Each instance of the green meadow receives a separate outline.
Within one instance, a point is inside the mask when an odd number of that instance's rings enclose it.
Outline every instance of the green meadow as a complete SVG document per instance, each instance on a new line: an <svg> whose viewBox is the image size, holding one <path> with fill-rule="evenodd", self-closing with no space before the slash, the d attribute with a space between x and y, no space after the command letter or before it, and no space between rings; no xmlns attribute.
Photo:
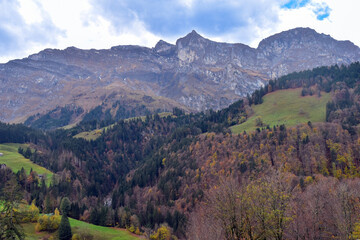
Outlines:
<svg viewBox="0 0 360 240"><path fill-rule="evenodd" d="M138 239L140 238L132 235L127 231L123 229L119 229L106 227L99 226L91 224L81 221L69 218L73 233L75 233L81 231L85 231L90 234L94 236L94 239L115 240L129 240Z"/></svg>
<svg viewBox="0 0 360 240"><path fill-rule="evenodd" d="M124 229L119 229L106 227L98 226L77 220L70 218L69 219L72 230L72 233L75 234L81 232L90 233L93 237L93 239L110 240L133 240L141 238L139 236L133 235ZM22 224L22 226L26 235L26 240L36 240L40 239L54 237L52 238L57 239L58 230L52 233L46 232L35 232L35 223L25 223L27 224Z"/></svg>
<svg viewBox="0 0 360 240"><path fill-rule="evenodd" d="M251 105L254 112L247 121L241 124L231 127L232 133L242 133L243 131L250 132L255 130L260 126L256 126L256 119L261 119L264 127L268 125L271 127L277 125L285 124L287 126L294 126L301 123L307 123L308 121L315 122L324 122L326 118L326 103L331 100L330 94L322 92L320 98L317 95L301 97L301 88L294 89L280 90L268 94L263 97L263 103L258 105Z"/></svg>
<svg viewBox="0 0 360 240"><path fill-rule="evenodd" d="M4 163L8 167L15 173L19 171L23 167L27 174L29 174L31 169L32 169L38 173L36 174L41 174L45 175L47 180L47 184L49 184L53 173L45 168L38 165L25 158L25 157L18 153L18 149L20 146L25 149L28 147L26 144L8 143L4 143L6 144L0 144L0 153L3 153L3 156L0 156L0 163Z"/></svg>

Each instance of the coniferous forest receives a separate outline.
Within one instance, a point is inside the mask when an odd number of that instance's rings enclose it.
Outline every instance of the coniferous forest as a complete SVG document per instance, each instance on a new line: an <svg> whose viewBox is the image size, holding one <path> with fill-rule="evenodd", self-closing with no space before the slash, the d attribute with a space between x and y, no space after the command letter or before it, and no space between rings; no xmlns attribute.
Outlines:
<svg viewBox="0 0 360 240"><path fill-rule="evenodd" d="M1 202L5 204L13 199L23 199L29 204L34 203L41 213L52 213L58 209L68 217L103 226L127 228L133 232L138 231L153 239L161 239L161 232L165 229L178 238L184 239L356 239L360 237L360 63L356 62L348 66L321 67L311 70L293 73L270 81L262 88L222 110L193 113L186 113L176 107L171 115L162 118L157 114L149 114L144 118L133 118L128 120L87 118L73 128L45 131L18 124L0 123L0 143L29 143L29 149L19 148L19 152L33 162L50 170L55 173L51 179L44 179L35 171L27 172L23 169L15 173L6 167L0 170ZM269 93L292 88L302 88L301 96L315 95L320 97L323 92L331 93L331 100L326 106L326 122L300 124L294 127L284 125L264 126L253 132L232 133L229 127L244 122L251 114L251 106L262 103L264 96ZM73 137L79 133L108 125L104 122L113 124L104 129L99 137L92 141ZM61 206L62 199L67 199L65 211ZM20 196L15 196L11 190L16 187ZM0 239L6 239L5 232ZM6 224L3 218L1 227ZM5 214L5 206L1 211Z"/></svg>

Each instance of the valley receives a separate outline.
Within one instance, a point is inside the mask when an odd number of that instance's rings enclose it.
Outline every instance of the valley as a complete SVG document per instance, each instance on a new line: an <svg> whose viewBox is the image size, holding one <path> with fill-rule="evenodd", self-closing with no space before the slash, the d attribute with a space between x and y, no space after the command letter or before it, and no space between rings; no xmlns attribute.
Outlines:
<svg viewBox="0 0 360 240"><path fill-rule="evenodd" d="M355 29L359 20L360 0L311 0L252 1L238 0L185 0L173 1L123 0L119 1L101 0L62 1L56 0L0 0L0 240L314 240L360 240L360 32Z"/></svg>
<svg viewBox="0 0 360 240"><path fill-rule="evenodd" d="M11 216L20 219L29 238L46 237L56 237L60 232L74 237L85 231L95 239L131 239L138 236L150 239L317 239L356 239L360 231L360 179L360 82L360 62L354 62L347 65L323 66L291 73L267 80L250 94L218 110L191 111L190 107L184 109L175 103L170 113L139 104L124 106L121 101L112 101L107 94L100 105L88 110L74 106L60 107L43 115L39 114L28 120L30 127L23 124L0 123L0 151L6 167L0 168L0 204L1 224L12 224L7 219ZM201 42L206 41L192 33L192 37L183 39L180 44L193 43L193 37ZM149 102L158 102L148 94L140 99ZM49 230L37 231L33 228L42 224ZM26 204L27 208L17 211L20 204ZM182 61L194 61L188 58L182 53ZM40 181L40 174L51 174ZM45 220L53 223L44 224Z"/></svg>

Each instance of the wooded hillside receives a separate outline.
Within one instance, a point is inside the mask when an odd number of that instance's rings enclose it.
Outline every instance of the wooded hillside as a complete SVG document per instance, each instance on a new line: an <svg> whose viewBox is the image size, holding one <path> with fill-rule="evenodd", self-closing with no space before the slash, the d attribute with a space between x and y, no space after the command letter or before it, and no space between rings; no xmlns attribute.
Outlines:
<svg viewBox="0 0 360 240"><path fill-rule="evenodd" d="M28 157L35 163L45 167L55 173L49 187L32 172L31 176L24 172L12 173L6 170L0 170L0 177L2 184L14 174L29 203L35 199L41 212L52 212L59 207L62 197L68 197L71 202L69 217L104 226L114 226L138 228L149 235L165 222L173 234L181 238L198 239L328 239L332 237L342 239L355 239L359 235L360 197L360 141L359 134L360 112L360 63L355 63L348 66L323 67L308 71L292 74L276 79L247 98L239 101L222 110L187 114L176 108L171 116L148 115L145 119L120 120L102 132L101 136L91 141L72 137L81 132L95 129L99 124L93 119L89 122L85 121L73 128L42 132L19 125L0 124L0 142L29 143L34 150ZM260 104L267 93L279 90L300 87L303 96L321 94L321 91L329 93L332 99L326 105L326 122L309 122L292 127L284 125L263 125L252 131L233 134L229 127L245 122L251 117L253 104Z"/></svg>

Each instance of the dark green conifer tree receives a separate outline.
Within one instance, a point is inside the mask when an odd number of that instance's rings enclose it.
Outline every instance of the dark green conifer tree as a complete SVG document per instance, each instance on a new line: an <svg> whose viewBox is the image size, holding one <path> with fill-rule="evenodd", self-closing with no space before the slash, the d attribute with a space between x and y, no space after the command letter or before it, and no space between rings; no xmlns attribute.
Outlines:
<svg viewBox="0 0 360 240"><path fill-rule="evenodd" d="M20 218L19 213L15 210L20 202L22 198L22 193L20 188L14 176L10 176L12 177L5 183L5 187L0 184L0 205L2 206L0 209L0 240L11 239L24 239L25 235L23 230L20 224Z"/></svg>
<svg viewBox="0 0 360 240"><path fill-rule="evenodd" d="M62 199L60 207L62 214L62 216L59 228L59 239L62 240L70 240L72 237L71 227L67 215L69 213L71 206L70 200L66 197Z"/></svg>

